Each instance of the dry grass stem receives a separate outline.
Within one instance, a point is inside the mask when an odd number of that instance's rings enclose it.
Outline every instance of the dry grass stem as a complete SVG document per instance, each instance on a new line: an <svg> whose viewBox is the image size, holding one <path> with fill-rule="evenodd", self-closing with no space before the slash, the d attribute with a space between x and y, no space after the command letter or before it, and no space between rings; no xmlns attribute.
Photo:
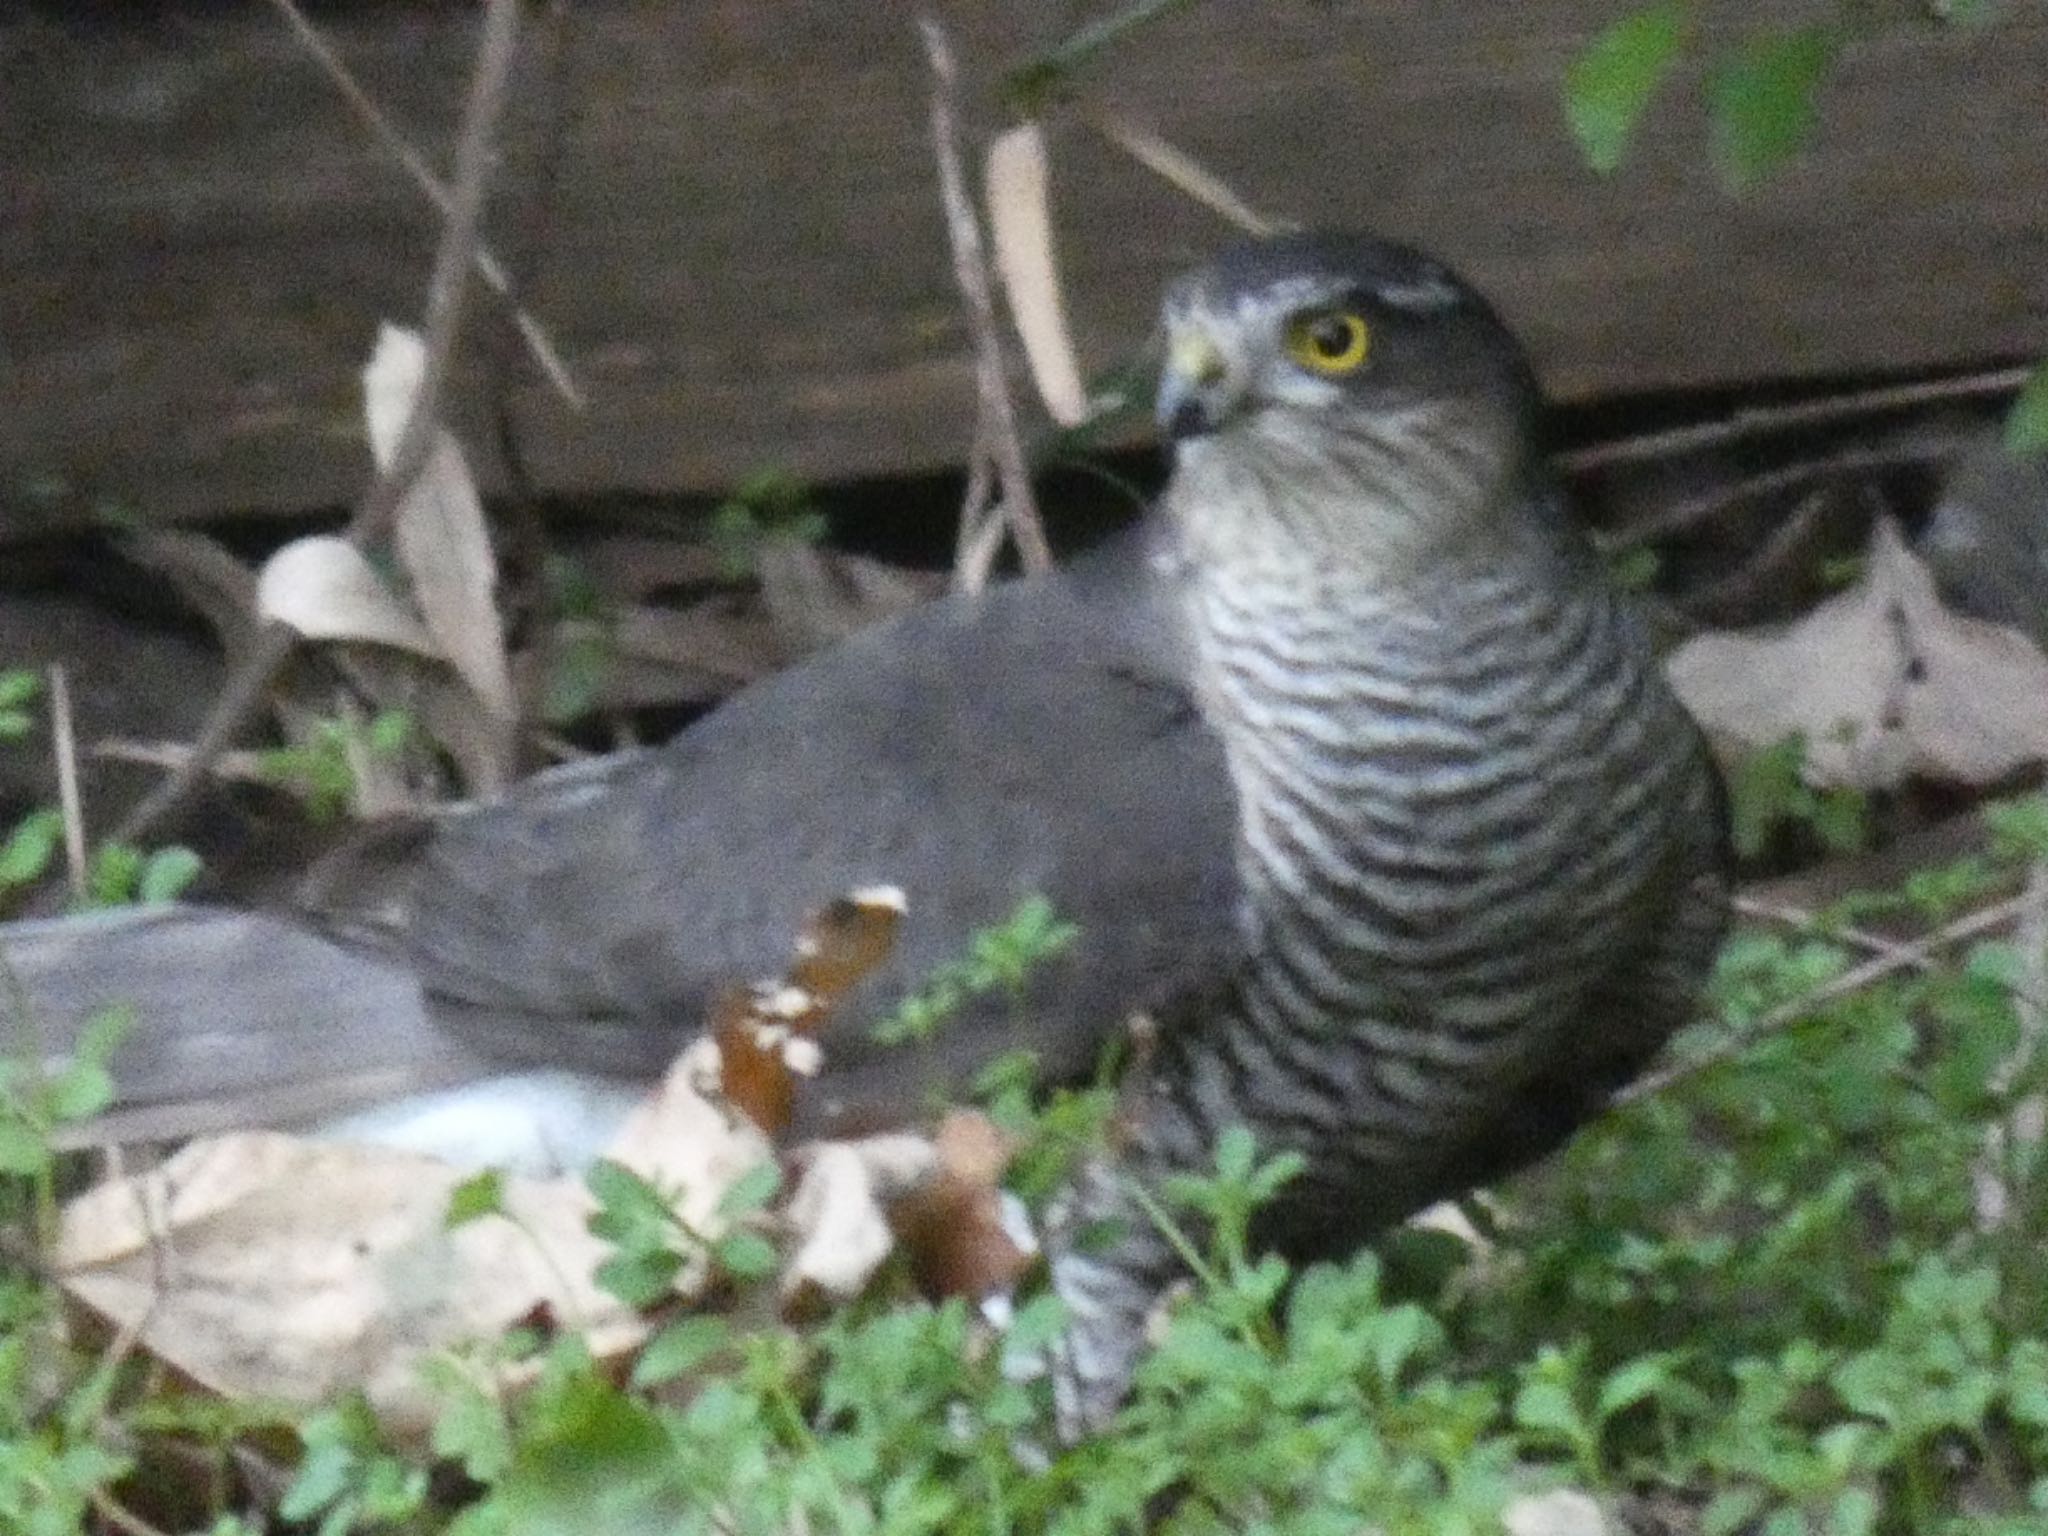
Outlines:
<svg viewBox="0 0 2048 1536"><path fill-rule="evenodd" d="M2024 895L1963 915L1910 945L1896 946L1760 1016L1708 1052L1645 1075L1615 1096L1615 1105L1631 1104L1652 1096L1732 1058L1749 1048L1756 1040L1807 1016L1820 1007L1865 990L1901 971L1924 966L1943 949L2006 926L2022 916L2029 898Z"/></svg>
<svg viewBox="0 0 2048 1536"><path fill-rule="evenodd" d="M1214 212L1234 226L1255 237L1268 237L1286 226L1257 212L1215 173L1153 131L1110 113L1093 110L1084 112L1081 117L1093 131L1191 199Z"/></svg>
<svg viewBox="0 0 2048 1536"><path fill-rule="evenodd" d="M1993 1075L1988 1087L2001 1099L2024 1087L2037 1065L2044 1035L2048 1035L2048 861L2036 860L2030 869L2027 888L2021 897L2017 934L2021 971L2012 999L2020 1031L2013 1050ZM2022 1171L2032 1162L2048 1127L2048 1108L2039 1092L2022 1094L2003 1121L1989 1128L1975 1178L1976 1213L1979 1231L1994 1232L2011 1224Z"/></svg>
<svg viewBox="0 0 2048 1536"><path fill-rule="evenodd" d="M1688 425L1600 442L1560 455L1553 461L1562 474L1579 475L1620 465L1647 462L1802 428L1850 422L1862 417L1919 405L1997 397L2018 392L2033 374L2032 366L2016 366L1952 377L1885 386L1793 404L1744 408L1719 421Z"/></svg>
<svg viewBox="0 0 2048 1536"><path fill-rule="evenodd" d="M73 711L66 669L59 663L47 669L54 752L65 845L68 886L74 899L82 902L87 894L87 842L78 769Z"/></svg>
<svg viewBox="0 0 2048 1536"><path fill-rule="evenodd" d="M1049 570L1052 556L1033 493L1005 377L1003 355L986 252L960 153L957 105L958 71L947 35L935 16L921 16L919 25L934 81L931 106L931 128L956 278L966 304L976 360L978 408L982 424L975 433L993 459L1000 495L996 508L1015 543L1026 571ZM986 579L987 571L956 570L956 586L975 591Z"/></svg>
<svg viewBox="0 0 2048 1536"><path fill-rule="evenodd" d="M453 194L426 301L426 365L407 423L388 465L375 479L353 517L346 537L360 550L382 543L405 495L429 457L438 433L441 403L452 368L490 173L496 159L496 140L517 47L519 0L488 0L478 58L458 139ZM230 678L195 741L191 758L132 809L112 835L115 841L135 842L183 805L207 775L212 764L258 708L293 649L297 636L287 625L271 620L260 627L248 655Z"/></svg>
<svg viewBox="0 0 2048 1536"><path fill-rule="evenodd" d="M1908 942L1894 939L1851 925L1837 925L1825 922L1812 910L1759 897L1738 894L1731 902L1731 908L1739 916L1819 934L1857 947L1879 956L1896 957L1909 968L1925 972L1935 970L1937 964L1929 956L1915 952Z"/></svg>
<svg viewBox="0 0 2048 1536"><path fill-rule="evenodd" d="M445 219L452 216L453 198L420 154L355 77L324 36L303 13L296 0L271 0L313 61L327 74L339 93L376 140L387 151ZM584 410L587 401L568 366L538 320L517 301L511 277L492 252L479 241L473 254L476 273L507 303L516 329L549 383L574 410Z"/></svg>

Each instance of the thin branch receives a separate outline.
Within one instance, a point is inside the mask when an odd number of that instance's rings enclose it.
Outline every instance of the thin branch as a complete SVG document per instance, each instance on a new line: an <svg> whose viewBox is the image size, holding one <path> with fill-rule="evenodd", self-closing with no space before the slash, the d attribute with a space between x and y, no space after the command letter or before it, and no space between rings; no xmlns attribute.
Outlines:
<svg viewBox="0 0 2048 1536"><path fill-rule="evenodd" d="M1210 209L1232 225L1261 239L1275 233L1284 226L1256 211L1216 174L1155 132L1112 113L1084 109L1080 119L1097 134L1193 200Z"/></svg>
<svg viewBox="0 0 2048 1536"><path fill-rule="evenodd" d="M1741 1054L1759 1039L1813 1013L1817 1009L1867 989L1901 971L1922 966L1943 949L2012 923L2024 913L2029 897L2025 894L1953 920L1922 940L1894 948L1769 1011L1703 1054L1641 1077L1614 1097L1615 1105L1631 1104L1655 1095Z"/></svg>
<svg viewBox="0 0 2048 1536"><path fill-rule="evenodd" d="M2028 885L2022 897L2017 937L2022 971L2012 999L2020 1030L2012 1052L1995 1070L1987 1086L1996 1098L2008 1099L2027 1085L2039 1059L2044 1036L2048 1036L2048 862L2038 860L2030 867ZM1973 1182L1978 1230L1989 1233L2011 1225L2021 1184L2048 1127L2042 1094L2031 1091L2012 1104L2004 1118L1988 1128Z"/></svg>
<svg viewBox="0 0 2048 1536"><path fill-rule="evenodd" d="M1823 920L1819 914L1809 909L1739 893L1730 901L1731 908L1738 915L1818 934L1854 945L1876 955L1897 958L1910 969L1929 971L1937 968L1933 958L1915 951L1910 944L1850 925L1837 925Z"/></svg>
<svg viewBox="0 0 2048 1536"><path fill-rule="evenodd" d="M66 669L59 663L48 669L53 751L56 765L65 846L68 883L74 900L82 902L87 894L87 843L78 768L73 711Z"/></svg>
<svg viewBox="0 0 2048 1536"><path fill-rule="evenodd" d="M1670 503L1634 525L1619 529L1602 542L1615 549L1627 549L1680 534L1712 520L1730 506L1756 497L1792 491L1817 481L1923 463L1959 452L1960 444L1893 443L1884 446L1849 448L1779 466Z"/></svg>
<svg viewBox="0 0 2048 1536"><path fill-rule="evenodd" d="M426 305L426 361L418 391L394 454L357 508L346 535L359 551L380 543L437 441L442 400L451 374L489 177L517 44L519 0L488 0L478 61L466 105L456 157L453 194L429 286ZM211 765L256 711L295 648L297 633L278 620L266 620L256 633L248 655L228 681L194 743L192 757L131 810L113 833L113 841L134 843L184 805L205 778Z"/></svg>
<svg viewBox="0 0 2048 1536"><path fill-rule="evenodd" d="M918 21L934 80L931 108L931 129L957 282L966 302L977 367L978 404L999 481L1001 510L1026 570L1048 570L1053 562L1034 497L1005 378L1003 355L985 248L961 159L957 120L958 72L946 33L937 18L926 14Z"/></svg>
<svg viewBox="0 0 2048 1536"><path fill-rule="evenodd" d="M1911 406L2010 394L2021 388L2032 375L2032 366L2019 366L1942 379L1917 381L1778 406L1746 407L1723 419L1595 443L1557 457L1553 462L1561 473L1576 476L1622 464L1645 462L1814 425L1843 422Z"/></svg>
<svg viewBox="0 0 2048 1536"><path fill-rule="evenodd" d="M325 72L347 105L446 220L453 217L454 199L421 155L356 78L325 37L304 14L296 0L271 0L312 60ZM479 242L472 253L476 272L508 305L513 323L542 372L562 398L575 410L585 410L587 401L564 360L536 318L518 302L511 277L492 252Z"/></svg>

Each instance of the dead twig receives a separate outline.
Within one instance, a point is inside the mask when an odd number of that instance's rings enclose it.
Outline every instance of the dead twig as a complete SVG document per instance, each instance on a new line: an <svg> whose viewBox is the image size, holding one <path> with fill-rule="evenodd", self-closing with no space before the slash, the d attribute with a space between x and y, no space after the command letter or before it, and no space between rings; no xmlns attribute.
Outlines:
<svg viewBox="0 0 2048 1536"><path fill-rule="evenodd" d="M957 117L958 71L946 33L936 17L925 14L918 22L934 80L931 108L931 129L957 282L966 303L976 362L979 425L975 434L993 460L1001 497L995 509L1007 528L1027 572L1049 570L1053 561L1030 482L1005 377L1002 348L984 243L962 163ZM989 574L985 565L955 570L956 585L977 591Z"/></svg>
<svg viewBox="0 0 2048 1536"><path fill-rule="evenodd" d="M356 78L325 37L304 14L296 0L271 0L312 60L324 71L350 109L446 220L453 218L454 198L416 149ZM561 355L537 319L518 300L511 277L490 249L479 242L472 253L475 271L506 302L514 326L546 378L568 405L581 412L587 400Z"/></svg>
<svg viewBox="0 0 2048 1536"><path fill-rule="evenodd" d="M2017 392L2033 374L2032 366L2017 366L1954 377L1882 386L1847 394L1777 406L1745 407L1722 419L1599 442L1558 456L1553 462L1562 474L1577 476L1623 464L1646 462L1815 425L1843 422L1917 405L1993 397Z"/></svg>
<svg viewBox="0 0 2048 1536"><path fill-rule="evenodd" d="M1758 1040L1832 1003L1867 989L1900 971L1925 966L1942 950L2012 923L2022 915L2030 898L2025 894L1955 919L1919 941L1892 949L1770 1010L1710 1050L1641 1077L1615 1096L1615 1105L1631 1104L1655 1095L1741 1054Z"/></svg>
<svg viewBox="0 0 2048 1536"><path fill-rule="evenodd" d="M1716 518L1730 506L1759 497L1794 491L1812 484L1845 476L1920 464L1959 452L1962 444L1936 446L1923 442L1895 442L1881 446L1849 448L1806 459L1738 479L1671 503L1636 524L1615 531L1603 544L1621 551L1684 533Z"/></svg>
<svg viewBox="0 0 2048 1536"><path fill-rule="evenodd" d="M347 531L348 542L362 551L382 541L410 487L431 454L439 430L440 406L450 377L489 178L517 42L520 0L488 0L479 55L464 113L455 163L454 188L426 299L426 363L417 394L395 452L358 507ZM289 659L297 633L282 622L267 619L258 630L246 658L229 679L193 745L192 757L131 810L112 834L114 841L134 843L184 805L206 776L213 762L251 717Z"/></svg>
<svg viewBox="0 0 2048 1536"><path fill-rule="evenodd" d="M1863 949L1875 955L1898 958L1907 968L1924 971L1937 969L1931 956L1916 952L1911 945L1850 925L1838 925L1824 921L1818 913L1809 909L1738 893L1729 904L1737 915L1825 936Z"/></svg>
<svg viewBox="0 0 2048 1536"><path fill-rule="evenodd" d="M2037 1064L2044 1036L2048 1036L2048 861L2037 860L2030 868L2027 888L2021 897L2017 937L2022 972L2012 999L2019 1026L2018 1038L2010 1055L1996 1069L1988 1086L1995 1096L2006 1099L2027 1083ZM2028 1093L2013 1103L2004 1119L1988 1128L1973 1183L1978 1230L1988 1234L2012 1224L2019 1188L2048 1127L2048 1108L2039 1092Z"/></svg>
<svg viewBox="0 0 2048 1536"><path fill-rule="evenodd" d="M1114 114L1098 110L1082 110L1080 118L1095 133L1196 202L1209 209L1237 228L1262 239L1275 233L1285 226L1259 213L1215 173L1153 131Z"/></svg>
<svg viewBox="0 0 2048 1536"><path fill-rule="evenodd" d="M64 835L68 884L73 898L82 903L87 895L87 846L82 797L79 778L73 712L66 669L60 664L53 664L48 670L53 752L55 758Z"/></svg>

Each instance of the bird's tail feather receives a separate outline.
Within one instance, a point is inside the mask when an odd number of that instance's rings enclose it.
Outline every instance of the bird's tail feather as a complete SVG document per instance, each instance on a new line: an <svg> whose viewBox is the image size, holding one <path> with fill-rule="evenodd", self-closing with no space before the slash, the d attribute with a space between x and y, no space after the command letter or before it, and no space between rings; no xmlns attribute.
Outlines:
<svg viewBox="0 0 2048 1536"><path fill-rule="evenodd" d="M492 1064L433 1023L414 977L402 960L367 943L338 940L282 917L195 906L173 905L0 925L0 1043L9 1055L53 1062L72 1056L86 1024L107 1007L132 1010L133 1020L111 1058L116 1100L102 1116L61 1128L59 1145L76 1146L115 1140L152 1140L325 1119L398 1094L467 1082L492 1071Z"/></svg>

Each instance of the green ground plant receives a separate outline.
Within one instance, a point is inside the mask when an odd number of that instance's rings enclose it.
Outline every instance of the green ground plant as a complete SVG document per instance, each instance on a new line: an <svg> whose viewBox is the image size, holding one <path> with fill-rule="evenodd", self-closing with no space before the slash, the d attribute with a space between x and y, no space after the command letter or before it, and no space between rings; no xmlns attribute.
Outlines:
<svg viewBox="0 0 2048 1536"><path fill-rule="evenodd" d="M1116 1426L1097 1440L1056 1450L1046 1384L1025 1370L1060 1324L1057 1300L1026 1294L1007 1333L992 1336L968 1303L919 1301L896 1281L812 1327L775 1323L772 1307L672 1317L660 1298L682 1264L704 1258L738 1297L769 1283L774 1254L749 1225L713 1244L675 1221L658 1191L609 1164L591 1174L596 1229L615 1246L602 1283L658 1317L653 1341L627 1376L594 1361L573 1334L529 1330L431 1369L442 1417L429 1450L395 1450L358 1403L302 1418L298 1472L270 1519L322 1532L853 1532L1309 1532L1468 1536L1497 1531L1507 1502L1551 1483L1663 1505L1709 1536L2017 1536L2048 1523L2048 1288L2037 1145L2021 1132L2043 1081L2032 1034L2042 962L2008 938L1982 938L1828 998L1787 1027L1755 1028L1868 958L1856 925L1908 910L1937 925L2048 857L2048 807L2024 801L1993 812L1994 852L1818 914L1804 931L1743 931L1727 948L1708 1017L1676 1046L1671 1084L1612 1113L1554 1161L1471 1207L1481 1237L1412 1230L1378 1253L1296 1275L1247 1243L1249 1212L1290 1170L1228 1137L1211 1174L1168 1189L1159 1216L1197 1234L1198 1275ZM203 1405L133 1391L126 1374L64 1343L49 1279L22 1261L0 1289L0 1523L44 1536L94 1529L95 1508L144 1498L144 1448ZM40 1088L17 1067L0 1102L19 1258L27 1260L47 1198L49 1128L104 1101L104 1065L88 1060ZM984 1084L996 1113L1047 1158L1017 1165L1041 1195L1102 1113L1101 1094L1034 1106L1013 1063ZM485 1366L503 1354L537 1361L538 1385L504 1398ZM499 1207L490 1178L463 1187L450 1220L492 1219ZM262 1529L231 1501L184 1530ZM741 1216L773 1198L765 1175L731 1196ZM2000 1215L1986 1216L1986 1181L2001 1189Z"/></svg>

